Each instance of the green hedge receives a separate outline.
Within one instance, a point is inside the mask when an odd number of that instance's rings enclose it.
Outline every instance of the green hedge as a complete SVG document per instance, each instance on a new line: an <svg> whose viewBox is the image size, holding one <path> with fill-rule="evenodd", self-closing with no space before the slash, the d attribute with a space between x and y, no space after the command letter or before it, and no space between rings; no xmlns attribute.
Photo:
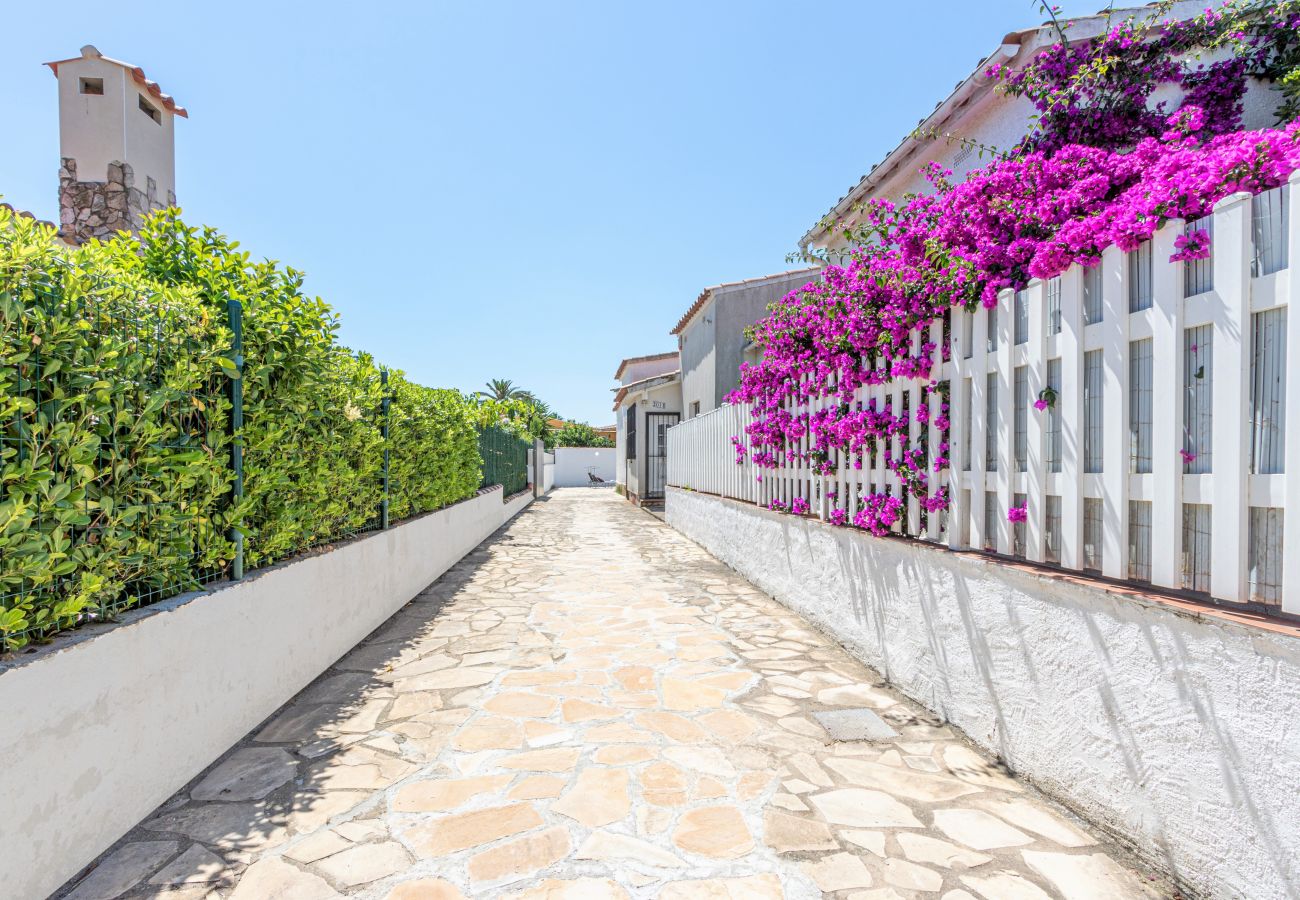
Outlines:
<svg viewBox="0 0 1300 900"><path fill-rule="evenodd" d="M71 250L54 245L50 231L0 208L0 650L228 575L232 557L229 527L240 521L250 569L376 525L383 494L383 386L376 362L337 344L337 318L325 303L302 293L302 274L269 261L257 261L214 230L188 228L171 213L157 216L137 235ZM474 403L457 392L421 387L392 372L389 377L390 514L393 520L439 508L474 494L480 480ZM243 309L245 496L239 505L232 503L229 379L235 375L226 300L239 299Z"/></svg>

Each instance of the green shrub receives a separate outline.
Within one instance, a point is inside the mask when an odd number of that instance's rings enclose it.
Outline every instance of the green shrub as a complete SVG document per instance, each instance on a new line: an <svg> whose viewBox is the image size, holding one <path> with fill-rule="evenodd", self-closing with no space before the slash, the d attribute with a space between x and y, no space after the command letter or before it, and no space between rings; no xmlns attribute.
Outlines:
<svg viewBox="0 0 1300 900"><path fill-rule="evenodd" d="M0 209L0 434L0 649L189 588L227 574L232 558L230 527L238 521L250 569L376 525L383 496L383 387L379 368L368 354L353 354L336 341L337 317L325 303L302 293L302 274L269 261L256 261L215 230L187 228L172 211L151 218L139 234L72 250L54 244L50 230ZM394 520L439 508L474 494L480 477L475 405L457 392L415 386L396 372L390 380L390 516ZM243 309L244 500L236 506L232 498L229 380L235 375L227 308L233 298Z"/></svg>
<svg viewBox="0 0 1300 900"><path fill-rule="evenodd" d="M578 447L611 448L615 445L609 438L597 433L593 427L585 423L577 423L571 422L566 424L556 432L554 442L557 447Z"/></svg>
<svg viewBox="0 0 1300 900"><path fill-rule="evenodd" d="M393 396L390 423L390 516L396 520L424 510L440 508L471 495L480 487L481 464L472 403L456 391L430 388L411 383L398 373L390 373L390 387Z"/></svg>
<svg viewBox="0 0 1300 900"><path fill-rule="evenodd" d="M0 486L0 636L64 626L92 609L102 615L145 598L191 588L203 571L223 568L231 552L225 536L230 477L223 349L229 346L229 332L191 288L161 286L114 268L112 255L96 245L72 252L56 249L50 231L0 209Z"/></svg>

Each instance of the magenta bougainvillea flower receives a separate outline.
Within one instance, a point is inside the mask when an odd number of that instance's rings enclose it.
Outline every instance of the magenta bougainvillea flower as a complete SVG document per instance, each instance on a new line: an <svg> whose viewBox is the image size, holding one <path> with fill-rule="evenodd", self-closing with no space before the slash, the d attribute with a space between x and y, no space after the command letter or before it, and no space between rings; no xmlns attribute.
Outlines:
<svg viewBox="0 0 1300 900"><path fill-rule="evenodd" d="M1170 257L1171 262L1196 260L1209 258L1210 254L1211 235L1208 230L1198 230L1175 237L1175 251Z"/></svg>
<svg viewBox="0 0 1300 900"><path fill-rule="evenodd" d="M1015 523L1025 522L1027 519L1027 505L1015 506L1009 508L1007 514L1008 521Z"/></svg>
<svg viewBox="0 0 1300 900"><path fill-rule="evenodd" d="M1180 450L1179 453L1185 465L1189 465L1197 458L1197 454L1194 452L1186 450Z"/></svg>
<svg viewBox="0 0 1300 900"><path fill-rule="evenodd" d="M806 515L809 511L809 505L806 499L799 497L792 500L790 511L796 515Z"/></svg>

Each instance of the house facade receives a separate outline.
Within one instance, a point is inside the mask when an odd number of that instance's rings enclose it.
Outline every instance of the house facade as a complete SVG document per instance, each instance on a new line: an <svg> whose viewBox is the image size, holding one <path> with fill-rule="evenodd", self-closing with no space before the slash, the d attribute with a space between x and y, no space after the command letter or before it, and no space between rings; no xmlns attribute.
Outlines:
<svg viewBox="0 0 1300 900"><path fill-rule="evenodd" d="M681 380L683 417L688 419L721 406L727 395L738 387L742 362L758 362L761 351L750 342L746 331L766 315L769 307L790 292L817 278L820 268L806 267L758 278L722 284L704 289L670 333L677 337L681 364Z"/></svg>
<svg viewBox="0 0 1300 900"><path fill-rule="evenodd" d="M614 410L616 417L616 483L628 499L638 503L662 501L666 484L667 462L667 429L680 421L682 410L681 374L679 354L676 351L624 359L613 377L621 384L615 389Z"/></svg>
<svg viewBox="0 0 1300 900"><path fill-rule="evenodd" d="M1036 111L1030 99L1006 95L986 73L991 65L1020 69L1044 48L1059 42L1058 27L1049 23L1006 35L992 53L985 57L921 123L851 188L798 242L802 251L815 257L830 252L834 262L836 252L847 248L843 230L858 223L862 203L876 198L902 204L908 194L928 194L933 190L923 173L931 162L951 171L954 184L990 161L989 153L979 147L1002 151L1012 149L1030 131ZM1070 19L1067 33L1071 42L1098 36L1126 18L1155 17L1157 21L1192 18L1204 12L1207 5L1203 0L1176 0L1166 8L1153 4L1144 7L1122 8L1098 15ZM1243 127L1251 129L1273 126L1278 94L1256 81L1248 86L1243 108ZM1168 86L1155 93L1153 101L1177 99L1179 90ZM1205 54L1206 62L1219 58L1214 54Z"/></svg>

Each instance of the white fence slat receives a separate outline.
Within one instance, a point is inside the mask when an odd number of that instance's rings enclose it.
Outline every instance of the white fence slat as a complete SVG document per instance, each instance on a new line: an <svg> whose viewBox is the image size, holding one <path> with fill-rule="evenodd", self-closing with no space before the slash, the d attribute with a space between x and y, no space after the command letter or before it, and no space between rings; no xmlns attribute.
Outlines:
<svg viewBox="0 0 1300 900"><path fill-rule="evenodd" d="M1213 418L1214 473L1212 481L1210 594L1234 599L1246 596L1247 497L1249 454L1249 431L1245 424L1249 403L1249 348L1252 245L1251 240L1251 196L1240 192L1217 203L1214 210L1212 253L1214 276L1213 294L1218 297L1214 347Z"/></svg>
<svg viewBox="0 0 1300 900"><path fill-rule="evenodd" d="M1129 279L1131 272L1128 255L1113 246L1103 255L1103 320L1098 326L1102 339L1103 381L1103 467L1100 480L1102 505L1102 573L1108 577L1123 578L1127 570L1128 470L1127 440L1128 426L1128 358L1130 291Z"/></svg>
<svg viewBox="0 0 1300 900"><path fill-rule="evenodd" d="M1045 427L1047 419L1046 411L1039 412L1032 405L1044 387L1047 368L1046 351L1048 324L1047 296L1046 283L1036 279L1030 283L1028 290L1029 339L1025 361L1028 377L1028 455L1024 491L1028 501L1027 538L1026 556L1030 561L1040 562L1045 558L1043 553L1046 509L1045 470Z"/></svg>
<svg viewBox="0 0 1300 900"><path fill-rule="evenodd" d="M1286 298L1290 307L1287 317L1286 421L1293 427L1300 422L1300 279L1295 275L1296 261L1300 261L1300 201L1300 171L1292 175L1289 184L1290 192L1287 259L1291 267L1274 277L1286 277L1287 289L1281 292ZM1282 526L1283 532L1282 607L1285 612L1300 614L1300 554L1300 438L1289 434L1285 450L1285 509Z"/></svg>

